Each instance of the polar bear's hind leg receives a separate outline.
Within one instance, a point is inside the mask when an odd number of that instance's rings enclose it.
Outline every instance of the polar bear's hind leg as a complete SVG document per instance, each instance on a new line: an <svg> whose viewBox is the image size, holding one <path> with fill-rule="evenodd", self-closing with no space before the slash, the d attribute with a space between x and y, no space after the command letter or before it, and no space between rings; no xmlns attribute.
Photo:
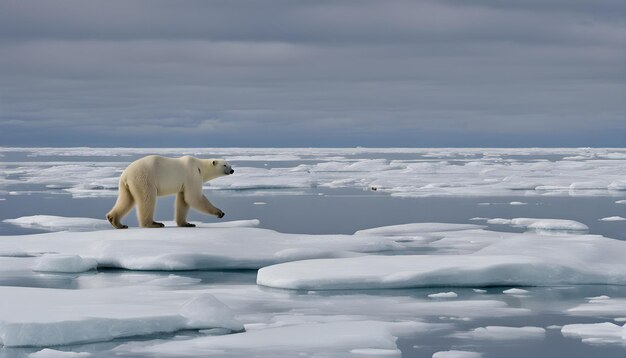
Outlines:
<svg viewBox="0 0 626 358"><path fill-rule="evenodd" d="M117 229L125 229L129 227L122 224L121 219L128 214L134 205L134 200L126 184L120 181L119 186L119 192L118 197L114 206L106 216L107 220Z"/></svg>
<svg viewBox="0 0 626 358"><path fill-rule="evenodd" d="M133 197L138 199L136 200L137 210L137 216L140 227L151 228L155 228L164 227L164 224L153 221L154 212L156 207L157 191L156 186L151 185L139 186L135 185L130 187L131 192Z"/></svg>

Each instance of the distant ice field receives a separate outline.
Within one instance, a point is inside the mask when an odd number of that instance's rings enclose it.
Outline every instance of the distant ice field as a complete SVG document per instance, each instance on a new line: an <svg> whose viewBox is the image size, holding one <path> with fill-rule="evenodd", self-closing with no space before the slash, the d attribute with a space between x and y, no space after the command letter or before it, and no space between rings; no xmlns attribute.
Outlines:
<svg viewBox="0 0 626 358"><path fill-rule="evenodd" d="M505 149L475 148L203 148L0 148L0 357L187 357L191 356L262 357L556 357L623 357L626 353L626 264L626 206L626 149L601 148ZM119 174L131 161L148 154L226 158L237 172L206 184L204 194L227 215L221 220L191 211L190 220L198 225L197 229L174 228L173 197L158 198L156 220L166 222L166 229L139 229L133 211L124 220L131 230L113 230L103 216L114 204Z"/></svg>

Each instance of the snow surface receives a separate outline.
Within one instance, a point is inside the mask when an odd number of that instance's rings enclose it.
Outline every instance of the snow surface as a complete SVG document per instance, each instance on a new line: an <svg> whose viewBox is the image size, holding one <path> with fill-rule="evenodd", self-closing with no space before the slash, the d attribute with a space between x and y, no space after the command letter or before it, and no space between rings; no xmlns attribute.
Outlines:
<svg viewBox="0 0 626 358"><path fill-rule="evenodd" d="M336 188L376 189L394 196L413 197L442 196L474 196L539 195L580 196L615 195L626 191L626 150L601 148L527 148L523 149L447 148L203 148L194 149L162 148L10 148L0 148L4 152L26 152L28 156L35 158L42 156L117 157L157 154L171 156L193 155L203 157L224 157L236 166L238 175L212 181L207 188L213 190L256 190L259 194L291 189L308 189L317 187ZM117 178L130 161L95 162L91 161L46 161L0 162L7 170L0 172L0 182L19 194L27 193L17 184L38 184L55 191L68 193L75 197L113 197L117 195ZM238 166L238 162L266 162L271 161L299 163L273 168ZM416 159L371 159L363 156L409 154ZM537 159L536 156L555 156L557 160Z"/></svg>
<svg viewBox="0 0 626 358"><path fill-rule="evenodd" d="M78 273L92 270L97 267L97 262L95 259L87 258L83 258L77 255L49 254L45 254L38 259L36 264L33 269L35 271L48 272Z"/></svg>
<svg viewBox="0 0 626 358"><path fill-rule="evenodd" d="M594 344L626 344L626 326L620 326L610 322L603 322L605 323L581 324L572 324L566 325L560 330L564 337L579 338L585 343Z"/></svg>
<svg viewBox="0 0 626 358"><path fill-rule="evenodd" d="M254 269L277 263L314 258L363 256L363 253L396 250L403 248L400 244L388 239L371 235L317 235L287 234L265 229L250 227L258 225L258 220L247 220L212 224L201 224L195 228L167 227L159 230L149 229L108 230L88 232L58 232L32 235L0 236L0 252L9 252L18 246L25 254L55 253L78 256L85 261L95 260L99 267L112 267L136 270L187 270L210 269ZM70 261L66 261L68 267L65 271L57 259L56 271L76 272ZM76 218L77 226L81 221Z"/></svg>
<svg viewBox="0 0 626 358"><path fill-rule="evenodd" d="M29 227L53 231L66 230L89 230L104 229L112 227L107 220L100 219L75 217L64 217L48 215L36 215L32 216L26 216L13 219L5 219L3 222L23 227Z"/></svg>
<svg viewBox="0 0 626 358"><path fill-rule="evenodd" d="M586 231L589 229L586 225L576 221L571 220L557 219L520 218L508 219L498 218L488 219L486 223L495 224L501 224L530 229L535 230L558 231Z"/></svg>
<svg viewBox="0 0 626 358"><path fill-rule="evenodd" d="M23 287L0 286L0 295L3 299L3 303L0 307L0 343L6 347L27 346L47 346L111 340L115 338L150 334L161 332L173 332L183 329L224 328L234 331L243 330L243 325L235 319L229 308L208 294L189 290L185 291L165 290L149 285L141 285L112 288L69 290Z"/></svg>
<svg viewBox="0 0 626 358"><path fill-rule="evenodd" d="M551 235L539 232L515 233L492 232L484 229L468 228L469 229L427 234L430 239L419 241L420 245L434 250L435 254L384 256L368 256L332 259L319 259L293 262L264 267L258 271L257 284L277 288L313 290L395 288L445 286L475 287L501 285L535 286L573 284L626 284L626 262L622 259L626 254L626 242L594 235L574 234ZM411 232L411 224L400 229L396 226L374 229L378 235L392 239L403 237L426 235L423 231ZM572 224L560 225L571 230Z"/></svg>
<svg viewBox="0 0 626 358"><path fill-rule="evenodd" d="M359 320L357 321L344 321L325 323L313 323L251 331L239 334L201 337L188 340L146 344L138 343L131 343L117 347L116 352L148 354L163 356L177 356L186 357L213 354L217 355L226 353L239 356L262 356L266 354L270 356L295 356L302 353L314 354L319 357L329 353L347 355L351 353L371 353L380 350L387 356L392 352L394 357L400 357L401 353L397 348L395 342L398 336L427 332L437 326L435 325L419 322L388 322Z"/></svg>

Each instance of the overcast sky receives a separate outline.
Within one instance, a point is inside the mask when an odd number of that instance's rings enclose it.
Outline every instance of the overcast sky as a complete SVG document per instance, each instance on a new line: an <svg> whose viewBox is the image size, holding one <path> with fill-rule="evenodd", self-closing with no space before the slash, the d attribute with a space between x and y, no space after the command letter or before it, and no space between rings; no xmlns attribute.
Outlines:
<svg viewBox="0 0 626 358"><path fill-rule="evenodd" d="M90 0L62 1L2 0L0 4L0 145L33 146L279 146L626 146L626 0L547 0L319 1L275 0L171 1Z"/></svg>

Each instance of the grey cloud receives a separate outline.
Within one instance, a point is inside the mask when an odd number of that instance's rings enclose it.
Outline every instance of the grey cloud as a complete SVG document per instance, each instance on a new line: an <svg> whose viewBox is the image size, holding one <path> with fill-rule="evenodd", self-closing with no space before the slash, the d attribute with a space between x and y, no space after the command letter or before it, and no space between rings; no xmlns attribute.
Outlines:
<svg viewBox="0 0 626 358"><path fill-rule="evenodd" d="M75 144L133 145L139 140L148 144L191 145L219 130L221 145L367 145L373 142L414 146L437 137L441 145L499 144L501 136L524 136L531 146L544 139L544 145L588 145L584 135L594 133L597 145L626 145L616 134L626 134L626 67L626 7L622 1L569 1L489 1L267 1L0 1L0 144L18 144L22 141L48 143L52 132L62 137L53 141Z"/></svg>

